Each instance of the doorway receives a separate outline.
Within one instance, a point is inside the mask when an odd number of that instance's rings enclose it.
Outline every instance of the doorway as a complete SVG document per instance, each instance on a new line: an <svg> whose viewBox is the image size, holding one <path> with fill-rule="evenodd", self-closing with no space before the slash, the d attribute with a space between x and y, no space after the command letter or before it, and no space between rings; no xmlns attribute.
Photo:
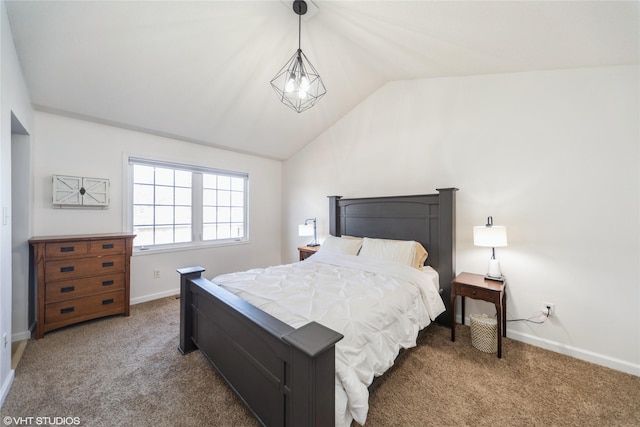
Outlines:
<svg viewBox="0 0 640 427"><path fill-rule="evenodd" d="M35 325L36 311L35 291L29 286L29 247L28 242L30 231L30 218L32 194L31 177L31 149L30 136L18 119L12 112L11 118L11 231L12 257L11 261L12 275L12 299L11 303L12 323L12 349L18 350L25 347L21 343L29 339L31 335L31 331ZM14 354L19 357L22 351L12 351L12 367L14 363Z"/></svg>

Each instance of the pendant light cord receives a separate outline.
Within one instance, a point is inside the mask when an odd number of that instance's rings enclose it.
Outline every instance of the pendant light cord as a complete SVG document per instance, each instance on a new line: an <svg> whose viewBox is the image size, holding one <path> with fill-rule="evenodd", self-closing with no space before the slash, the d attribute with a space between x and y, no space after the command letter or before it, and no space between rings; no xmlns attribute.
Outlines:
<svg viewBox="0 0 640 427"><path fill-rule="evenodd" d="M299 14L299 49L298 49L300 52L301 48L301 16L303 15Z"/></svg>

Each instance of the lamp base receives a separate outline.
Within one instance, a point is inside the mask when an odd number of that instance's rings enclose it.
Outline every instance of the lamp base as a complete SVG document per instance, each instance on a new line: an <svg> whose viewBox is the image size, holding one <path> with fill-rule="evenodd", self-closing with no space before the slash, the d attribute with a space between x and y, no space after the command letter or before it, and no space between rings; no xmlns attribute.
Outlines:
<svg viewBox="0 0 640 427"><path fill-rule="evenodd" d="M500 265L499 261L495 260L494 258L490 259L488 268L488 272L485 276L485 279L496 281L500 281L503 282L504 278L501 272Z"/></svg>
<svg viewBox="0 0 640 427"><path fill-rule="evenodd" d="M312 247L316 247L321 245L318 243L310 243L305 246Z"/></svg>

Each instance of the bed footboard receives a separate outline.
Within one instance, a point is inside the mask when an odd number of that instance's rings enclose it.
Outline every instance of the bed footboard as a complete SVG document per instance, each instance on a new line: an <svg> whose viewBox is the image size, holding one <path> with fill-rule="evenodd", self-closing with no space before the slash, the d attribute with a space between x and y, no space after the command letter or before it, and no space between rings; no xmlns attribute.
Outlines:
<svg viewBox="0 0 640 427"><path fill-rule="evenodd" d="M335 421L335 343L342 339L342 335L315 322L296 329L282 322L202 277L203 267L178 268L181 278L180 329L179 350L184 354L199 349L263 425L270 426L333 426Z"/></svg>

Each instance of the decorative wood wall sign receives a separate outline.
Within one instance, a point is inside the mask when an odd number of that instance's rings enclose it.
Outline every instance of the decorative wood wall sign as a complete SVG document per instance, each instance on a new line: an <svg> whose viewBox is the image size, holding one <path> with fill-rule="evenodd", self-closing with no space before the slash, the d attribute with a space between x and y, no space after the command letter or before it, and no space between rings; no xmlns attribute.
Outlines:
<svg viewBox="0 0 640 427"><path fill-rule="evenodd" d="M57 175L53 175L53 203L54 207L91 207L104 208L109 206L109 180L102 178L96 178L69 176Z"/></svg>

